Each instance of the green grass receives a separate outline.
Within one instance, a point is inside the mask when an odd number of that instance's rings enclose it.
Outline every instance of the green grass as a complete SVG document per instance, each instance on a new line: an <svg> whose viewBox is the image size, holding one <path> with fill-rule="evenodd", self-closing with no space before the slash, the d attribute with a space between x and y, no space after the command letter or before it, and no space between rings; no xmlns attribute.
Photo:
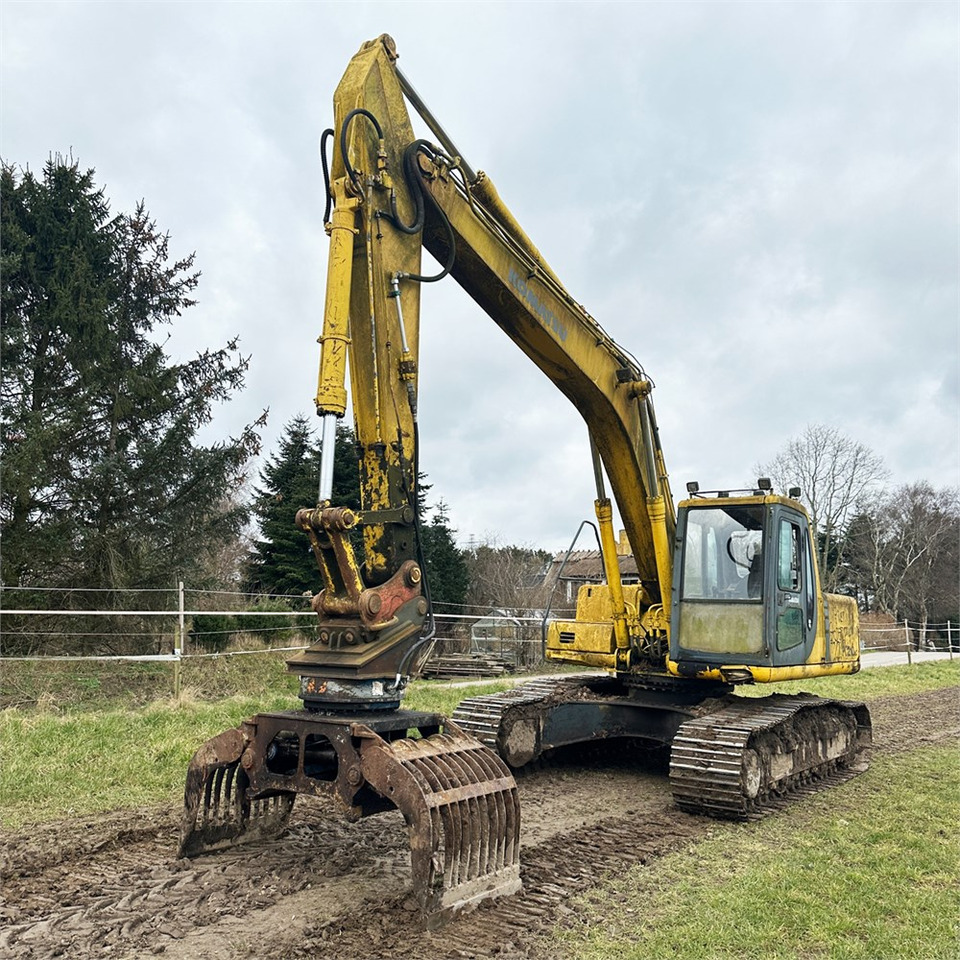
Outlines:
<svg viewBox="0 0 960 960"><path fill-rule="evenodd" d="M118 709L61 713L48 710L27 711L8 709L0 712L0 801L0 825L14 829L25 824L126 807L165 803L179 804L187 765L194 751L205 740L235 725L256 712L299 708L301 702L290 692L273 692L265 697L233 697L214 704L193 700L155 702L140 710ZM512 681L499 681L494 684L451 688L433 684L415 684L404 704L411 709L450 713L463 697L510 688Z"/></svg>
<svg viewBox="0 0 960 960"><path fill-rule="evenodd" d="M138 709L112 702L100 709L55 704L48 698L33 710L0 710L0 783L0 824L7 827L132 806L179 803L187 763L200 743L257 712L297 708L296 679L282 672L282 663L265 664L262 656L203 662L205 673L184 679L195 681L182 701L158 700ZM837 678L792 685L818 693L853 699L905 693L960 683L960 660L874 670L851 678ZM452 713L460 699L510 688L519 680L509 679L453 687L432 681L415 681L403 704L412 709ZM227 679L247 692L211 703L201 698L225 683L224 671L231 671Z"/></svg>
<svg viewBox="0 0 960 960"><path fill-rule="evenodd" d="M113 708L140 708L153 702L169 698L174 693L174 669L172 663L27 661L4 663L0 678L0 709L8 707L65 711L96 711ZM212 658L187 658L181 664L181 687L190 699L215 702L230 696L273 698L285 696L296 699L297 677L287 672L284 654L264 648L261 652ZM417 680L411 687L417 691L460 689L445 681ZM482 682L488 691L503 689L522 681L522 676ZM421 709L438 709L428 694ZM437 702L458 702L445 695L437 694ZM556 670L549 664L542 672Z"/></svg>
<svg viewBox="0 0 960 960"><path fill-rule="evenodd" d="M960 764L955 744L877 758L867 774L754 825L715 825L703 841L644 867L639 866L594 892L580 904L580 922L556 933L543 952L583 960L637 960L668 956L677 960L716 960L749 956L770 960L829 957L839 960L870 960L884 958L954 958L960 954L956 925L960 859L956 825L960 820Z"/></svg>
<svg viewBox="0 0 960 960"><path fill-rule="evenodd" d="M281 709L290 705L284 700L264 701L236 698L216 704L158 702L140 711L113 710L62 715L42 711L26 712L9 709L0 713L0 799L2 803L1 825L9 827L120 808L178 801L190 757L202 741L230 727L259 710Z"/></svg>
<svg viewBox="0 0 960 960"><path fill-rule="evenodd" d="M466 686L451 686L433 681L413 681L403 702L405 708L416 710L434 711L448 715L454 711L461 700L480 695L498 693L512 688L523 681L523 677L516 679L501 679L473 683Z"/></svg>
<svg viewBox="0 0 960 960"><path fill-rule="evenodd" d="M749 696L764 696L774 692L793 693L804 691L825 697L849 700L869 700L884 696L907 695L930 689L937 689L960 684L960 658L953 660L928 661L923 663L866 669L856 674L786 682L738 687L738 694Z"/></svg>

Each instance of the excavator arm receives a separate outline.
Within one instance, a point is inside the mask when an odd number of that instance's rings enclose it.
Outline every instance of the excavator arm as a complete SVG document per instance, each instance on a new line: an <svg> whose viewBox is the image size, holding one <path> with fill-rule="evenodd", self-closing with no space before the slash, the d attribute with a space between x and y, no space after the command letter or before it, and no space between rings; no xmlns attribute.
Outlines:
<svg viewBox="0 0 960 960"><path fill-rule="evenodd" d="M392 67L392 44L384 40L363 47L336 92L333 165L327 177L333 212L326 217L330 251L316 404L323 422L320 503L297 512L296 523L309 536L324 587L311 601L319 617L317 642L288 664L299 676L304 710L258 715L201 745L188 769L180 844L181 856L197 856L225 847L279 835L285 829L298 793L329 797L351 821L397 807L409 825L413 887L427 926L436 926L480 900L519 890L519 794L510 770L498 755L441 714L398 709L406 676L414 671L430 637L419 528L416 389L421 271L424 195L409 188L418 175L409 168L418 160L398 78ZM361 507L359 512L331 503L335 425L346 413L348 371L360 469Z"/></svg>
<svg viewBox="0 0 960 960"><path fill-rule="evenodd" d="M350 66L337 91L333 134L333 165L327 176L332 209L326 224L330 246L316 406L323 423L319 506L299 511L296 522L308 534L321 571L323 588L312 602L321 619L317 645L290 663L302 678L301 695L308 705L366 704L397 705L403 675L409 670L429 608L424 593L417 510L416 377L419 337L420 283L399 283L399 276L420 276L421 246L417 232L403 228L415 215L415 199L403 186L404 151L414 137L399 85L386 56L375 58L367 47L356 58L364 67ZM330 504L336 423L348 410L346 379L349 371L360 475L361 513Z"/></svg>

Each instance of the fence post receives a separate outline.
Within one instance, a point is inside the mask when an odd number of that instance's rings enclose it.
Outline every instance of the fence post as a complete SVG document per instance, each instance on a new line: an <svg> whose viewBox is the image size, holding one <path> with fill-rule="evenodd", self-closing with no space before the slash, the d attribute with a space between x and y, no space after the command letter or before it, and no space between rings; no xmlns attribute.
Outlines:
<svg viewBox="0 0 960 960"><path fill-rule="evenodd" d="M175 656L174 667L174 698L179 701L181 694L181 658L183 654L185 644L184 593L184 586L183 581L178 581L178 615L177 642L174 652Z"/></svg>
<svg viewBox="0 0 960 960"><path fill-rule="evenodd" d="M905 619L904 623L905 637L905 643L907 655L908 665L912 664L912 656L910 638L910 633L908 621Z"/></svg>
<svg viewBox="0 0 960 960"><path fill-rule="evenodd" d="M952 662L953 658L953 651L952 630L952 626L951 621L947 620L947 634L948 648L949 658Z"/></svg>

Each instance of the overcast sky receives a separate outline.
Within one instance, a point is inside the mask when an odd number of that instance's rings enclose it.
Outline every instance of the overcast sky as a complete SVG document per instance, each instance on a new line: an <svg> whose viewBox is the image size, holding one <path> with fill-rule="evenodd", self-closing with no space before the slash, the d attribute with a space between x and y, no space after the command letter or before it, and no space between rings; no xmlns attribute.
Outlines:
<svg viewBox="0 0 960 960"><path fill-rule="evenodd" d="M705 488L739 486L809 423L830 424L883 456L896 483L927 479L939 487L958 483L958 209L959 24L958 3L147 3L2 1L2 159L39 171L50 153L69 152L95 171L117 213L143 198L178 256L195 250L202 271L199 303L176 324L169 350L180 357L238 336L252 359L246 390L218 412L210 438L234 433L269 406L266 453L292 415L312 414L326 266L318 134L332 122L331 94L360 43L385 32L395 37L403 69L474 168L482 168L573 295L641 362L658 385L654 396L675 493L694 478ZM592 509L593 483L584 424L573 408L451 280L423 290L420 402L423 467L463 541L488 538L559 550Z"/></svg>

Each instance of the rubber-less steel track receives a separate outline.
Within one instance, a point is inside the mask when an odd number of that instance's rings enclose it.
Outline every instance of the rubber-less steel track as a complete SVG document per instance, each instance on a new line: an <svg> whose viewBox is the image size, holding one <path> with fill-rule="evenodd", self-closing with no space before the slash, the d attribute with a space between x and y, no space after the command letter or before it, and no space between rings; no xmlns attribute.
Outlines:
<svg viewBox="0 0 960 960"><path fill-rule="evenodd" d="M493 750L498 750L498 739L504 718L510 712L541 704L545 706L565 695L573 695L584 686L583 678L544 678L521 684L510 691L464 699L452 714L452 718L459 727Z"/></svg>
<svg viewBox="0 0 960 960"><path fill-rule="evenodd" d="M748 819L801 787L826 786L865 770L872 737L869 713L864 704L824 699L807 694L789 695L777 694L760 698L726 695L697 702L660 700L657 714L640 714L644 701L625 699L615 680L572 677L534 681L503 693L464 700L452 716L458 725L515 765L515 756L537 755L540 744L526 753L523 732L537 722L543 730L555 710L573 701L607 701L626 708L639 722L618 732L623 736L649 736L671 746L670 779L675 801L684 811L725 819ZM675 719L656 730L645 730L647 721L669 714ZM569 741L590 739L591 730L576 731ZM583 713L586 720L596 715Z"/></svg>
<svg viewBox="0 0 960 960"><path fill-rule="evenodd" d="M824 786L863 771L872 739L869 712L864 704L823 699L807 695L774 695L763 698L726 697L719 709L683 723L673 742L670 769L671 784L676 805L689 812L729 819L747 819L760 814L764 808L797 789L820 781Z"/></svg>

